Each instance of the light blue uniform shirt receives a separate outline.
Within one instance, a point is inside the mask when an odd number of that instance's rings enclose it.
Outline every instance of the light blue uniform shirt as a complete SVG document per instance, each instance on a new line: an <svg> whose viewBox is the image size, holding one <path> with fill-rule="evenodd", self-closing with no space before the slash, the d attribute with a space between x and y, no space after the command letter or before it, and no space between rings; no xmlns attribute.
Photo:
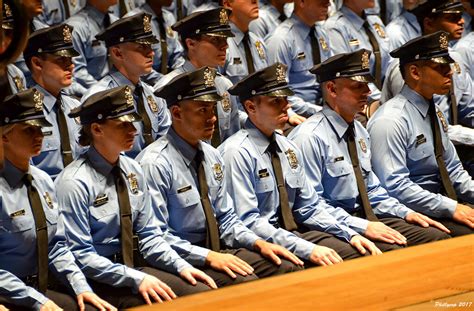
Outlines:
<svg viewBox="0 0 474 311"><path fill-rule="evenodd" d="M10 299L13 303L39 310L44 303L49 299L35 289L27 286L20 279L37 274L37 263L36 228L32 209L28 198L27 189L22 180L24 173L7 160L5 160L4 168L0 175L0 296ZM46 219L49 245L48 246L49 269L64 284L77 295L87 291L92 292L84 276L76 264L74 257L65 245L64 228L58 220L58 208L53 181L46 173L34 167L30 167L29 172L34 178L32 184L37 190L42 204Z"/></svg>
<svg viewBox="0 0 474 311"><path fill-rule="evenodd" d="M324 25L327 34L331 41L330 46L334 54L354 52L361 49L365 49L373 51L369 38L363 26L365 20L357 15L345 6L342 6L340 10L334 15L328 19ZM383 23L377 15L367 15L366 18L370 26L370 29L375 37L379 45L381 57L381 76L383 81L385 73L391 58L389 54L390 50L389 43L389 39ZM378 101L380 94L374 84L370 83L370 87L372 92L371 98ZM371 72L375 77L375 57L372 52L370 59Z"/></svg>
<svg viewBox="0 0 474 311"><path fill-rule="evenodd" d="M44 96L43 103L44 101L43 110L46 120L52 124L52 127L43 127L42 129L44 136L41 153L30 160L32 164L49 174L54 181L57 176L64 168L61 147L61 134L59 131L59 125L57 119L57 114L58 108L55 104L57 99L42 87L39 84L34 87ZM60 95L62 107L66 120L67 128L69 136L69 141L73 159L75 159L84 151L84 147L80 146L79 141L80 127L73 118L68 117L69 112L80 105L79 101L61 92Z"/></svg>
<svg viewBox="0 0 474 311"><path fill-rule="evenodd" d="M312 55L310 32L311 28L304 23L294 14L290 18L279 25L271 36L268 37L266 42L267 46L269 63L280 62L288 66L288 82L295 94L294 96L289 96L288 99L294 112L301 115L309 117L322 108L315 106L320 103L321 95L320 84L316 80L316 76L308 71L314 66ZM320 25L315 25L320 52L321 62L332 56L329 44L329 40Z"/></svg>
<svg viewBox="0 0 474 311"><path fill-rule="evenodd" d="M403 13L390 22L387 26L386 29L389 39L389 51L393 51L412 39L421 36L422 32L419 24L417 20L415 15L403 9Z"/></svg>
<svg viewBox="0 0 474 311"><path fill-rule="evenodd" d="M206 218L200 199L199 184L196 169L192 163L197 150L186 142L171 128L167 134L144 150L137 158L142 166L150 191L154 210L159 219L161 228L165 233L165 238L180 255L191 263L204 266L209 250L192 244L200 244L206 240ZM226 247L233 248L246 248L252 250L255 243L259 238L243 224L235 213L233 202L227 191L225 166L219 152L207 143L200 142L198 148L204 152L204 168L209 191L209 197L219 228L220 236Z"/></svg>
<svg viewBox="0 0 474 311"><path fill-rule="evenodd" d="M309 259L315 245L298 237L292 233L280 227L278 222L280 205L279 193L272 166L270 153L266 151L270 142L268 138L253 125L248 119L244 128L218 147L226 164L227 183L229 192L235 203L236 211L244 223L259 236L267 241L282 245L302 258ZM325 231L347 241L358 234L344 223L337 220L326 211L329 207L317 194L307 181L300 152L295 144L283 136L275 133L277 143L279 148L278 153L281 163L290 206L296 223L311 230Z"/></svg>
<svg viewBox="0 0 474 311"><path fill-rule="evenodd" d="M272 4L268 3L259 6L259 17L255 20L251 21L249 26L249 30L257 35L257 36L266 40L267 36L271 35L276 28L281 22L279 18L281 14Z"/></svg>
<svg viewBox="0 0 474 311"><path fill-rule="evenodd" d="M368 129L372 142L372 165L382 185L387 189L389 194L410 208L430 216L439 217L452 217L456 207L457 202L441 194L442 185L438 167L435 157L432 131L428 112L429 102L420 95L405 85L399 95L382 105L368 122ZM454 148L446 133L446 129L440 120L439 124L441 131L444 150L443 158L450 177L459 199L472 203L474 202L474 182L469 175L463 168Z"/></svg>
<svg viewBox="0 0 474 311"><path fill-rule="evenodd" d="M66 23L74 27L72 34L72 40L74 48L80 55L72 59L75 65L73 73L75 80L84 88L79 95L81 95L109 72L109 67L107 61L107 49L104 41L98 40L94 37L105 29L103 23L105 15L90 5L86 5L83 9L66 21ZM118 18L108 12L110 18L110 22L112 23Z"/></svg>
<svg viewBox="0 0 474 311"><path fill-rule="evenodd" d="M464 61L464 68L469 74L472 80L474 80L474 32L472 32L460 39L455 46L454 49L461 57Z"/></svg>
<svg viewBox="0 0 474 311"><path fill-rule="evenodd" d="M226 62L223 68L223 74L229 78L232 82L234 84L238 82L249 74L247 64L243 41L244 33L236 27L234 23L230 22L229 23L231 30L235 37L230 37L226 40L229 46L227 52ZM267 51L263 39L259 37L255 34L249 31L249 35L250 41L249 45L254 65L255 71L266 68L268 66L267 59Z"/></svg>
<svg viewBox="0 0 474 311"><path fill-rule="evenodd" d="M229 137L240 129L239 112L239 104L238 97L229 94L228 89L233 86L232 82L226 77L218 73L215 78L215 86L219 95L220 95L225 99L217 102L217 110L221 142ZM188 59L184 64L168 74L162 77L155 86L156 91L165 85L175 77L183 73L193 71L197 69Z"/></svg>
<svg viewBox="0 0 474 311"><path fill-rule="evenodd" d="M322 111L318 113L296 128L290 133L289 138L295 142L303 154L302 158L309 181L319 195L325 199L332 206L338 206L331 213L336 219L341 219L349 224L351 228L362 234L367 230L368 220L348 215L364 209L359 200L359 193L350 155L348 150L346 134L348 125L342 117L328 106L324 105ZM356 145L360 167L370 202L375 214L403 218L412 211L387 194L387 192L381 185L371 166L371 144L369 134L358 121L354 121Z"/></svg>
<svg viewBox="0 0 474 311"><path fill-rule="evenodd" d="M169 68L176 68L184 63L183 52L184 51L179 40L178 34L170 28L171 26L176 23L176 19L170 11L163 10L162 15L164 23L164 27L166 32L166 37L168 61L167 66ZM161 62L162 52L160 43L156 43L151 46L154 52L153 63L153 71L149 74L141 78L146 82L153 86L162 77L161 70ZM131 11L125 16L132 16L142 12L152 15L151 24L153 33L158 40L160 40L159 22L156 14L150 6L146 3L141 6Z"/></svg>
<svg viewBox="0 0 474 311"><path fill-rule="evenodd" d="M88 151L66 168L56 180L56 184L61 215L64 220L69 247L75 256L79 266L87 277L96 281L116 287L131 287L136 291L146 274L142 272L118 263L114 263L105 257L121 252L120 208L118 204L118 196L111 171L113 167L91 146ZM147 262L154 267L173 273L177 273L191 266L176 253L164 239L151 207L150 196L142 171L137 162L121 154L118 163L127 186L132 215L133 230L139 239L139 250Z"/></svg>
<svg viewBox="0 0 474 311"><path fill-rule="evenodd" d="M143 88L143 102L147 113L150 119L153 139L155 140L164 135L167 131L171 124L171 117L165 101L161 98L155 96L152 87L140 81ZM82 103L89 97L94 94L101 91L121 86L128 85L134 87L131 81L127 79L124 75L114 68L109 73L94 86L88 90L82 99ZM145 141L142 134L143 130L143 122L135 122L134 125L138 132L131 150L126 152L127 155L133 158L145 147ZM137 99L134 95L136 110L137 108Z"/></svg>
<svg viewBox="0 0 474 311"><path fill-rule="evenodd" d="M51 26L63 23L67 18L63 0L43 0L42 2L43 10L41 14L34 18L34 20L37 20L42 23ZM68 4L70 15L74 15L84 7L86 3L86 0L68 0L67 2Z"/></svg>

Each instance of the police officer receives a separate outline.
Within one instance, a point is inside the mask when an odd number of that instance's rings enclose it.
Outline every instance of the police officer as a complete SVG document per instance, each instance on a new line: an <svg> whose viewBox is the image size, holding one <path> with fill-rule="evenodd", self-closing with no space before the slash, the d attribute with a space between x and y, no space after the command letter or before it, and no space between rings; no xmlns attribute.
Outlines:
<svg viewBox="0 0 474 311"><path fill-rule="evenodd" d="M391 51L399 47L410 40L415 38L421 35L421 29L416 17L411 11L417 6L420 0L403 0L403 9L401 14L394 19L387 25L386 29L389 36L390 47L389 50Z"/></svg>
<svg viewBox="0 0 474 311"><path fill-rule="evenodd" d="M251 22L249 27L251 32L266 40L267 36L271 35L278 25L288 18L285 13L285 4L294 2L291 0L271 0L266 3L262 3L262 4L259 8L259 17Z"/></svg>
<svg viewBox="0 0 474 311"><path fill-rule="evenodd" d="M414 39L392 52L392 56L400 59L400 66L405 83L399 95L384 104L369 121L368 128L372 142L372 163L375 172L388 193L409 208L437 219L448 228L453 236L472 233L474 226L474 210L463 202L474 204L474 182L463 168L454 148L447 135L448 123L445 116L435 104L433 98L433 94L445 94L450 91L452 72L450 65L454 60L449 56L447 32L439 32Z"/></svg>
<svg viewBox="0 0 474 311"><path fill-rule="evenodd" d="M35 166L48 173L53 179L74 159L78 157L83 150L78 143L79 132L80 128L74 120L68 117L70 110L80 105L79 101L65 94L63 89L71 85L73 79L72 75L74 66L71 59L79 54L73 49L71 33L74 29L66 23L38 30L31 34L24 54L26 63L30 70L37 89L44 97L44 108L45 117L52 126L43 128L45 137L40 155L33 157L32 162Z"/></svg>
<svg viewBox="0 0 474 311"><path fill-rule="evenodd" d="M222 72L234 83L238 82L247 75L267 66L267 54L265 45L263 39L259 37L255 34L248 30L250 22L258 18L258 0L223 0L223 7L233 10L230 16L230 25L234 37L227 38L229 46L228 51L227 60Z"/></svg>
<svg viewBox="0 0 474 311"><path fill-rule="evenodd" d="M74 78L78 83L73 92L79 97L83 95L87 89L95 84L108 73L109 69L107 62L107 50L105 45L99 40L94 37L101 32L118 18L107 11L111 5L116 4L117 0L87 0L86 6L76 14L68 19L66 23L74 27L72 35L73 44L75 49L80 55L73 59L75 67L74 70Z"/></svg>
<svg viewBox="0 0 474 311"><path fill-rule="evenodd" d="M227 38L233 36L228 21L228 16L230 10L219 7L219 8L207 11L196 12L184 18L172 26L179 34L183 45L186 51L186 62L175 70L161 78L154 88L159 89L166 84L173 78L182 73L193 71L204 66L208 66L217 69L218 66L224 65L226 57L226 52L228 47ZM227 90L233 85L229 79L221 74L217 73L215 80L215 86L222 99L216 103L217 117L215 128L211 141L212 145L216 147L223 141L240 129L239 107L237 98L229 94ZM246 114L241 111L242 119L246 118Z"/></svg>
<svg viewBox="0 0 474 311"><path fill-rule="evenodd" d="M64 23L70 16L74 15L84 7L86 2L85 0L43 0L42 2L43 10L41 14L37 16L34 20L41 23L46 26L52 26Z"/></svg>
<svg viewBox="0 0 474 311"><path fill-rule="evenodd" d="M171 123L170 116L164 101L154 96L152 87L142 81L141 76L151 72L153 55L152 45L158 41L152 32L151 16L145 13L139 13L132 16L123 18L115 22L104 31L95 37L100 40L104 40L109 52L112 67L111 71L85 94L82 101L100 91L124 85L134 86L134 96L136 108L143 120L139 123L135 123L139 134L132 149L126 153L133 158L146 146L166 133Z"/></svg>
<svg viewBox="0 0 474 311"><path fill-rule="evenodd" d="M304 166L310 183L319 195L335 208L339 219L346 219L352 229L372 240L383 251L389 250L398 245L416 245L450 237L438 229L450 233L443 225L406 207L388 195L386 190L381 186L371 167L371 148L369 135L361 123L354 119L357 112L361 112L370 92L368 85L373 79L370 73L369 62L370 51L360 50L355 52L339 54L316 66L311 70L322 84L325 104L322 111L309 119L290 133L289 138L295 142L302 152Z"/></svg>
<svg viewBox="0 0 474 311"><path fill-rule="evenodd" d="M371 83L371 88L372 92L370 100L380 100L380 93L386 70L390 60L389 49L389 40L382 20L376 15L367 15L364 10L373 7L374 0L344 0L343 5L337 13L328 19L324 26L328 35L331 39L330 46L334 54L352 52L356 51L362 48L372 51L370 62L371 70L375 78L375 85Z"/></svg>
<svg viewBox="0 0 474 311"><path fill-rule="evenodd" d="M233 201L227 194L224 163L217 150L202 141L212 136L215 121L214 108L216 101L221 100L214 85L216 71L209 66L177 76L155 94L167 100L173 121L172 126L166 135L145 149L137 158L144 170L146 181L150 189L154 210L159 219L167 241L181 255L195 265L206 267L204 271L213 277L219 286L223 286L296 270L302 263L298 258L283 247L266 242L249 230L238 218L234 211Z"/></svg>
<svg viewBox="0 0 474 311"><path fill-rule="evenodd" d="M229 192L235 203L237 213L245 224L259 236L264 239L284 246L312 264L326 265L338 263L345 259L354 258L366 253L379 254L379 249L371 242L348 227L345 221L340 221L331 216L326 209L331 209L316 193L307 181L301 160L300 151L293 143L276 131L287 122L288 96L294 95L286 81L286 69L283 64L277 63L247 77L230 89L231 94L238 95L249 116L243 129L229 138L219 148L226 164L227 184Z"/></svg>
<svg viewBox="0 0 474 311"><path fill-rule="evenodd" d="M2 220L0 226L0 303L14 310L63 310L84 310L84 303L88 304L86 309L91 310L93 305L100 309L117 310L93 293L81 271L75 263L74 258L66 246L64 227L58 220L58 208L53 181L44 171L29 165L31 157L40 153L43 135L40 128L51 126L43 115L42 95L35 89L28 89L6 98L0 108L0 124L3 128L3 141L5 160L4 167L0 174L0 216ZM49 271L56 277L54 281ZM65 288L72 293L67 294Z"/></svg>
<svg viewBox="0 0 474 311"><path fill-rule="evenodd" d="M131 149L136 131L132 122L141 119L135 112L132 90L128 85L93 94L83 105L71 111L70 116L79 119L82 125L80 141L82 145L90 145L88 151L64 169L56 181L58 192L58 200L64 220L68 245L75 256L79 266L90 281L91 286L119 309L143 304L176 298L176 294L180 296L207 290L209 287L198 281L203 281L215 288L215 283L209 276L194 268L177 254L165 241L153 215L147 186L141 169L135 161L121 154L121 152Z"/></svg>
<svg viewBox="0 0 474 311"><path fill-rule="evenodd" d="M320 87L316 80L315 75L309 72L312 67L331 56L329 41L325 33L320 24L315 25L316 22L326 20L329 1L313 0L306 1L296 0L294 12L290 18L281 24L267 40L267 44L270 62L280 62L287 65L289 84L296 95L288 97L293 111L299 115L306 117L310 116L320 109L321 92ZM305 118L301 118L297 123L301 123ZM291 118L291 110L289 113Z"/></svg>
<svg viewBox="0 0 474 311"><path fill-rule="evenodd" d="M168 6L173 2L169 0L147 0L139 7L127 14L129 16L143 12L151 15L151 24L153 33L159 41L152 46L154 51L153 64L153 68L154 70L143 78L148 84L153 85L157 83L161 76L167 74L171 68L175 68L181 65L184 61L182 54L183 54L183 48L180 43L177 35L170 27L176 22L176 18L168 11L162 8Z"/></svg>

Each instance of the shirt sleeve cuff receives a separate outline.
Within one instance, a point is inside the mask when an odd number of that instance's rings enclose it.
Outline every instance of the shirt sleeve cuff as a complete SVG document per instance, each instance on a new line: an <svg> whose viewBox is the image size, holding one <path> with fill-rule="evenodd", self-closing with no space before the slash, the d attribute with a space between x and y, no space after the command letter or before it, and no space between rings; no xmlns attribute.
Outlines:
<svg viewBox="0 0 474 311"><path fill-rule="evenodd" d="M130 268L127 267L126 274L126 275L134 280L134 289L137 293L140 285L146 275L146 273Z"/></svg>
<svg viewBox="0 0 474 311"><path fill-rule="evenodd" d="M442 216L452 218L456 209L458 202L448 197L444 196L442 196L442 205L444 208L443 215L440 216Z"/></svg>
<svg viewBox="0 0 474 311"><path fill-rule="evenodd" d="M350 217L347 221L351 229L352 229L359 234L363 235L367 229L369 222L368 220L362 218L356 217Z"/></svg>

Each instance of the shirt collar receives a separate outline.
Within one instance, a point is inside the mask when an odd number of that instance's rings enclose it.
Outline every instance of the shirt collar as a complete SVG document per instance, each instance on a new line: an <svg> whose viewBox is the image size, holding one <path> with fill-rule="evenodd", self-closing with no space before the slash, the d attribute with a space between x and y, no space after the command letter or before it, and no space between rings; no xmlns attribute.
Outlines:
<svg viewBox="0 0 474 311"><path fill-rule="evenodd" d="M91 145L87 152L87 157L91 164L91 165L97 172L105 177L109 176L114 166L109 163L95 148ZM119 160L117 165L118 165L124 174L126 174L122 166L121 168L120 161L120 157L119 155Z"/></svg>
<svg viewBox="0 0 474 311"><path fill-rule="evenodd" d="M295 29L297 29L297 33L301 34L303 38L305 38L309 35L311 28L302 21L294 12L290 18L293 22Z"/></svg>
<svg viewBox="0 0 474 311"><path fill-rule="evenodd" d="M322 112L325 116L334 130L337 134L340 140L342 140L349 126L347 122L336 112L326 103L323 106Z"/></svg>
<svg viewBox="0 0 474 311"><path fill-rule="evenodd" d="M194 159L197 152L197 149L192 146L177 134L173 127L170 127L168 131L167 136L168 139L178 151L181 155L187 166L189 167L191 163ZM202 150L201 145L200 147L201 142L200 141L198 148Z"/></svg>
<svg viewBox="0 0 474 311"><path fill-rule="evenodd" d="M405 84L402 88L401 93L420 113L423 117L427 116L429 106L429 102L425 98Z"/></svg>
<svg viewBox="0 0 474 311"><path fill-rule="evenodd" d="M11 188L17 188L20 184L24 175L27 173L22 171L16 167L9 161L5 158L4 164L3 171L2 169L1 175L7 181Z"/></svg>
<svg viewBox="0 0 474 311"><path fill-rule="evenodd" d="M365 21L366 20L360 17L354 12L350 9L343 5L340 9L344 16L345 17L354 25L357 30L358 28L358 30L362 28Z"/></svg>
<svg viewBox="0 0 474 311"><path fill-rule="evenodd" d="M109 74L115 81L118 85L133 85L133 83L120 72L114 67L113 67L110 72Z"/></svg>
<svg viewBox="0 0 474 311"><path fill-rule="evenodd" d="M186 72L190 72L196 70L195 66L191 63L189 59L186 59L183 65L182 66L183 70Z"/></svg>
<svg viewBox="0 0 474 311"><path fill-rule="evenodd" d="M234 35L234 40L237 44L238 45L240 44L244 36L244 34L234 23L230 22L229 23L231 30Z"/></svg>
<svg viewBox="0 0 474 311"><path fill-rule="evenodd" d="M244 127L247 131L252 141L255 145L260 153L260 154L264 154L267 150L268 147L270 143L270 139L263 134L250 120L249 118L248 118L245 123ZM278 143L278 138L277 140L277 145ZM281 147L279 145L280 149L281 151ZM277 135L276 133L273 135Z"/></svg>

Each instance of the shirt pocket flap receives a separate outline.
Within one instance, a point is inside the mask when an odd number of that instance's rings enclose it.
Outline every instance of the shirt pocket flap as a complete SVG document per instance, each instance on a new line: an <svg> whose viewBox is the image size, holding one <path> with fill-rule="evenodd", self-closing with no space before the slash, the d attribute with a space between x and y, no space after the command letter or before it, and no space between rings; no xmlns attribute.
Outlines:
<svg viewBox="0 0 474 311"><path fill-rule="evenodd" d="M255 189L256 193L263 193L271 191L275 190L274 189L274 182L271 176L260 179L256 183Z"/></svg>
<svg viewBox="0 0 474 311"><path fill-rule="evenodd" d="M352 171L352 165L344 161L337 161L339 162L329 163L326 168L329 175L333 177L338 177L347 175L351 173Z"/></svg>
<svg viewBox="0 0 474 311"><path fill-rule="evenodd" d="M433 155L433 147L426 142L412 148L408 150L408 156L411 160L416 161L429 157L429 156Z"/></svg>
<svg viewBox="0 0 474 311"><path fill-rule="evenodd" d="M200 203L200 195L198 191L194 187L186 191L180 192L179 192L173 195L170 199L170 201L175 202L174 206L180 208L186 208Z"/></svg>

